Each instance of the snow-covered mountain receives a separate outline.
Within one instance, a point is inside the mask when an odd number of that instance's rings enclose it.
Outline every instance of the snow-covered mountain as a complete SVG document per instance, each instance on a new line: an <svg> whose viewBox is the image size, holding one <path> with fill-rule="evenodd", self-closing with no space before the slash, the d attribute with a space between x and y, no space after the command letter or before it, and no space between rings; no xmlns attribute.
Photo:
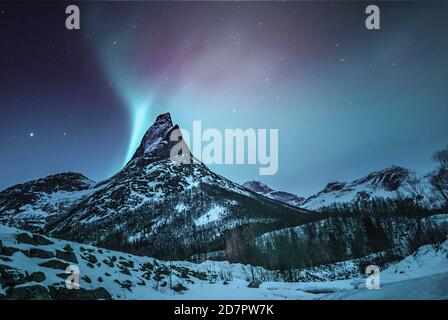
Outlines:
<svg viewBox="0 0 448 320"><path fill-rule="evenodd" d="M366 176L348 183L344 182L334 182L328 183L326 187L315 195L308 198L304 201L302 207L314 210L322 207L345 203L354 203L375 198L397 198L399 195L404 196L410 196L410 189L405 185L410 173L408 169L398 166L393 166L379 171L373 172Z"/></svg>
<svg viewBox="0 0 448 320"><path fill-rule="evenodd" d="M437 245L425 245L401 261L381 270L381 290L365 290L365 276L360 269L358 261L350 260L330 265L298 270L298 282L283 282L284 273L274 270L267 270L260 267L240 264L231 264L226 261L208 261L198 264L180 261L170 262L113 251L78 243L51 238L0 225L0 299L61 299L65 300L72 299L205 299L341 299L448 299L448 293L448 241ZM65 282L70 273L66 273L66 268L71 265L79 268L79 289L67 290Z"/></svg>
<svg viewBox="0 0 448 320"><path fill-rule="evenodd" d="M282 191L277 191L258 181L249 181L242 184L247 188L264 196L295 206L311 210L318 210L321 208L341 204L355 203L376 198L388 198L395 199L399 196L404 197L414 197L417 195L411 193L419 190L412 190L412 186L409 185L410 172L408 169L398 166L391 166L391 167L371 173L366 176L348 183L335 181L327 184L324 189L316 194L306 198ZM424 193L426 182L422 180L414 183L421 184L416 187Z"/></svg>
<svg viewBox="0 0 448 320"><path fill-rule="evenodd" d="M0 193L0 223L29 230L37 230L41 229L49 223L66 212L75 204L95 191L94 185L95 183L79 173L62 173L10 187Z"/></svg>
<svg viewBox="0 0 448 320"><path fill-rule="evenodd" d="M265 184L264 184L259 181L248 181L242 184L244 187L259 194L263 195L269 198L282 202L293 206L300 207L306 199L304 197L300 197L291 193L286 192L282 191L277 191L272 189Z"/></svg>
<svg viewBox="0 0 448 320"><path fill-rule="evenodd" d="M290 206L261 196L212 172L203 164L196 160L186 146L172 160L170 156L171 149L179 141L170 141L170 134L179 127L171 122L171 116L167 113L158 116L154 124L148 129L130 162L120 171L112 177L96 184L79 174L62 174L11 187L0 194L0 221L7 225L46 232L60 238L101 245L112 248L163 257L174 257L179 258L213 251L226 249L228 237L238 234L242 239L251 233L259 234L276 228L295 225L314 219L306 210ZM192 164L181 163L186 159L192 159Z"/></svg>

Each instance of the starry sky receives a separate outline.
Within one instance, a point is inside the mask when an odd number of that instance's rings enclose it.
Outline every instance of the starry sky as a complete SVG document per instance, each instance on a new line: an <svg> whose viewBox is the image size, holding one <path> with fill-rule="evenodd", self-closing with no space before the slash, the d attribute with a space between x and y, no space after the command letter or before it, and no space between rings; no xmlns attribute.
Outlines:
<svg viewBox="0 0 448 320"><path fill-rule="evenodd" d="M203 128L275 128L279 130L279 170L275 176L258 176L258 165L211 165L212 170L239 183L252 179L261 180L274 188L310 196L332 180L348 181L393 164L405 166L423 172L432 169L431 154L448 144L448 37L447 2L379 2L381 13L381 30L367 31L364 24L366 4L361 2L81 2L81 30L65 30L65 4L56 2L18 3L0 2L0 189L29 180L64 171L80 172L97 181L109 177L120 169L133 153L146 129L160 112L171 112L173 121L190 131L194 120L201 120Z"/></svg>

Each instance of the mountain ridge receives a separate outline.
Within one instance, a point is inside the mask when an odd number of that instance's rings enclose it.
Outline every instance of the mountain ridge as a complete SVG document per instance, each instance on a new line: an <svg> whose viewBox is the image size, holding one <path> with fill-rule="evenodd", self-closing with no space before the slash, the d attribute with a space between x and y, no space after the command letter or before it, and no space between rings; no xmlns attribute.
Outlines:
<svg viewBox="0 0 448 320"><path fill-rule="evenodd" d="M411 197L410 189L405 187L411 174L410 170L400 166L392 165L381 170L374 171L362 177L349 182L331 181L322 190L306 198L295 195L287 192L274 190L262 182L252 180L244 183L243 186L253 191L265 196L302 208L313 210L318 210L324 207L347 203L355 203L375 198L375 197L384 198L395 198L400 195L407 197ZM287 195L282 197L283 193Z"/></svg>

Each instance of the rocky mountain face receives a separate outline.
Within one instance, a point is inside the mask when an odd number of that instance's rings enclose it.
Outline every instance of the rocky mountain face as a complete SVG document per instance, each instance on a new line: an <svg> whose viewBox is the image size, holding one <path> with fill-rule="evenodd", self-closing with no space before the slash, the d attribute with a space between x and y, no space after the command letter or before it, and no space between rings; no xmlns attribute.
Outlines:
<svg viewBox="0 0 448 320"><path fill-rule="evenodd" d="M246 188L259 194L278 201L288 204L293 206L300 207L306 199L305 197L300 197L291 193L286 192L282 191L277 191L272 189L265 184L264 184L259 181L247 181L242 185Z"/></svg>
<svg viewBox="0 0 448 320"><path fill-rule="evenodd" d="M247 230L238 235L259 234L282 226L298 224L314 219L306 210L296 208L261 196L212 172L203 164L194 159L190 152L181 151L174 159L170 159L170 152L176 141L169 141L170 134L179 127L172 125L170 114L163 114L158 117L154 124L147 132L131 161L119 172L111 178L96 185L96 191L75 204L70 209L64 216L50 224L46 229L52 236L70 240L101 245L105 247L166 258L184 258L192 255L218 250L225 250L229 239L235 230ZM181 163L185 159L192 159L192 164Z"/></svg>
<svg viewBox="0 0 448 320"><path fill-rule="evenodd" d="M0 223L3 224L30 230L39 230L58 217L63 215L76 203L94 192L94 182L79 173L62 173L10 187L0 192Z"/></svg>

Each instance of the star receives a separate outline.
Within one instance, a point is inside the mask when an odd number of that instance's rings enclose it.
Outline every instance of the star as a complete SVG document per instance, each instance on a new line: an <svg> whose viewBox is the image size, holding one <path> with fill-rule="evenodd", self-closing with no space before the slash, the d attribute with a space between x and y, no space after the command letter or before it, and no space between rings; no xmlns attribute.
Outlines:
<svg viewBox="0 0 448 320"><path fill-rule="evenodd" d="M29 134L30 137L34 137L34 132L32 132L30 133Z"/></svg>

